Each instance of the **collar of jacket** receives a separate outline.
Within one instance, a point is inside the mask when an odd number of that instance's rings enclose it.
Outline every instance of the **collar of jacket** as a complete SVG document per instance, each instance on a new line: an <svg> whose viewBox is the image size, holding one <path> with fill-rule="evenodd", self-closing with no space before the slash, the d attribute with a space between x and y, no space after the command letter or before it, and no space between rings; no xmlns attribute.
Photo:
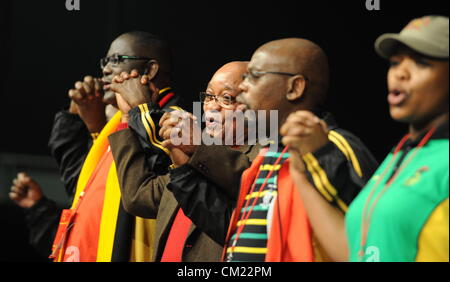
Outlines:
<svg viewBox="0 0 450 282"><path fill-rule="evenodd" d="M175 93L170 86L168 87L166 87L160 90L159 91L158 95L157 102L160 108L164 108L169 102L170 101L176 96Z"/></svg>
<svg viewBox="0 0 450 282"><path fill-rule="evenodd" d="M446 121L437 127L435 132L434 133L430 138L430 140L445 139L449 139L449 123L448 118ZM424 132L414 140L408 139L405 144L404 147L405 148L409 147L410 148L416 147L424 137L427 133L428 132Z"/></svg>

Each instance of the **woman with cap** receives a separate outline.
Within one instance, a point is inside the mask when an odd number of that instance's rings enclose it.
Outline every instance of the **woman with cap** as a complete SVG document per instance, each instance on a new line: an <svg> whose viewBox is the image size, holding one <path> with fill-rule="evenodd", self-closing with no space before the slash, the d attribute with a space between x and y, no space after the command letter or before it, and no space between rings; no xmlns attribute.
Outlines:
<svg viewBox="0 0 450 282"><path fill-rule="evenodd" d="M411 21L399 34L384 34L377 39L375 46L377 53L391 63L387 74L389 93L387 99L389 104L391 117L395 120L409 125L409 131L387 157L361 192L351 205L346 216L346 228L348 240L350 261L449 261L449 158L448 125L449 107L449 18L439 16L428 16Z"/></svg>
<svg viewBox="0 0 450 282"><path fill-rule="evenodd" d="M409 131L384 161L351 204L344 217L338 210L328 205L302 173L305 168L302 159L291 154L290 172L305 204L309 206L308 216L311 222L315 224L314 232L317 238L328 238L319 242L329 258L334 261L449 261L449 158L448 126L449 102L449 21L447 17L429 16L414 20L398 34L384 34L375 42L376 51L383 57L391 61L388 76L389 93L387 98L390 108L391 117L395 120L409 125ZM303 122L297 125L296 131L290 131L283 136L302 138L301 132L312 132ZM290 149L295 149L295 144L289 144Z"/></svg>

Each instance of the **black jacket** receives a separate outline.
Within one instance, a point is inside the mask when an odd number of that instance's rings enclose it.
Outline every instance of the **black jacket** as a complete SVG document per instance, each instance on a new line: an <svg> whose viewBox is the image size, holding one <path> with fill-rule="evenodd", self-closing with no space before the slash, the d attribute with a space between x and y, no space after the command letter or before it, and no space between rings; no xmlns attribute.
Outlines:
<svg viewBox="0 0 450 282"><path fill-rule="evenodd" d="M50 200L43 196L33 207L24 210L25 218L25 222L29 230L29 243L36 251L40 255L46 258L50 255L53 241L58 227L61 211L54 201Z"/></svg>
<svg viewBox="0 0 450 282"><path fill-rule="evenodd" d="M136 216L147 218L156 218L155 245L154 260L160 261L173 223L180 206L166 186L169 181L169 166L171 162L166 152L161 148L158 133L159 127L157 123L164 112L172 110L168 104L165 109L158 109L154 104L149 103L130 110L129 129L122 130L110 135L109 139L116 166L121 191L124 210ZM225 146L199 146L189 162L191 166L196 167L202 172L201 177L217 183L227 183L223 186L228 188L228 194L237 196L239 185L240 175L249 165L252 158L251 147L244 148L240 151L231 149ZM183 261L219 261L222 247L205 234L200 231L192 224L185 242L182 257Z"/></svg>
<svg viewBox="0 0 450 282"><path fill-rule="evenodd" d="M60 178L65 187L66 192L71 202L72 201L76 190L77 181L85 158L92 144L92 139L88 130L83 122L78 115L72 114L65 110L56 113L48 144L50 151L57 163L58 168L60 172ZM53 200L43 197L36 205L28 209L24 209L25 221L29 229L30 234L29 241L39 254L45 257L49 256L51 252L52 244L58 228L60 216L62 211Z"/></svg>
<svg viewBox="0 0 450 282"><path fill-rule="evenodd" d="M92 144L92 139L89 132L84 123L78 115L72 114L64 110L56 113L48 145L51 154L56 161L60 172L60 178L64 185L71 202L72 202L76 189L77 182L82 166Z"/></svg>
<svg viewBox="0 0 450 282"><path fill-rule="evenodd" d="M330 142L312 154L317 161L319 166L326 175L327 180L337 191L337 195L330 195L326 189L318 189L323 186L323 177L317 174L317 166L308 173L309 180L331 204L345 213L347 207L357 195L378 167L378 163L359 138L347 131L338 128L331 114L327 113L321 116L327 124L331 133ZM168 187L182 207L185 214L192 220L195 225L219 244L224 244L229 222L234 206L235 201L231 199L224 189L228 183L217 185L201 177L199 170L186 165L172 170Z"/></svg>

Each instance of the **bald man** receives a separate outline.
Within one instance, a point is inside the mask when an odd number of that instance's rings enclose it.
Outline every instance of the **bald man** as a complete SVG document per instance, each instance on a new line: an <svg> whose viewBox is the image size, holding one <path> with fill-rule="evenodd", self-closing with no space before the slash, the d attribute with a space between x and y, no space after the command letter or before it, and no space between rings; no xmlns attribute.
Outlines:
<svg viewBox="0 0 450 282"><path fill-rule="evenodd" d="M266 261L270 262L289 261L318 261L327 259L327 255L320 251L323 238L315 239L314 226L310 224L309 214L290 174L290 157L301 158L293 169L303 168L310 182L315 188L319 197L326 199L328 205L343 217L347 207L376 168L376 161L360 140L350 133L337 127L331 115L322 109L325 100L329 82L328 65L327 59L321 48L308 40L292 38L269 42L257 49L253 55L240 87L241 93L237 98L238 102L246 105L248 110L266 110L266 133L275 121L282 134L286 134L285 130L306 137L293 140L286 138L284 142L296 142L291 151L278 140L270 140L276 145L262 149L249 168L243 173L238 199L228 229L220 224L211 227L214 220L221 223L228 220L229 210L209 212L207 208L196 212L192 220L204 231L217 240L225 243L223 258L227 261ZM189 176L180 176L169 184L174 192L181 189L189 183ZM283 124L291 122L304 122L296 115L309 117L306 123L311 125L314 130L298 126L288 126L281 128ZM276 120L269 114L269 110L278 110L278 115ZM203 193L219 193L211 188L221 188L215 185ZM186 213L194 214L190 206L186 205ZM226 201L226 198L217 198L216 201Z"/></svg>
<svg viewBox="0 0 450 282"><path fill-rule="evenodd" d="M239 187L240 176L245 169L249 167L251 159L255 156L258 150L256 146L243 146L233 149L228 146L172 146L166 142L166 146L175 154L172 158L176 168L163 175L159 175L147 161L151 152L143 150L137 138L142 133L129 129L125 129L110 136L109 140L117 168L123 204L126 210L132 214L140 217L156 219L156 232L155 237L154 260L166 262L195 261L219 261L223 245L216 242L195 226L183 212L179 203L167 186L171 177L178 174L188 174L192 176L195 183L201 182L209 179L214 183L224 185L224 196L228 199L219 203L225 203L226 207L212 207L212 211L217 210L229 210L235 201ZM214 75L209 83L205 94L210 95L203 100L205 111L211 110L220 111L224 109L234 110L237 106L235 98L239 93L239 84L246 69L247 62L232 62L219 69ZM139 99L131 89L136 89L145 77L134 74L122 74L111 87L118 92L118 99L134 108L137 104L145 102ZM170 114L165 114L161 120L161 135L174 126L170 121ZM203 194L191 193L190 204L204 203ZM137 111L130 110L130 122ZM226 225L227 221L217 224ZM121 88L120 84L129 84Z"/></svg>
<svg viewBox="0 0 450 282"><path fill-rule="evenodd" d="M232 218L226 241L228 245L226 252L228 261L314 261L324 259L316 247L323 241L315 242L314 226L311 226L308 212L290 174L290 158L302 157L298 163L303 164L305 173L320 195L325 198L332 208L339 210L343 217L347 207L377 167L376 161L360 140L350 133L338 128L330 114L325 112L323 108L329 83L329 75L327 58L322 49L311 41L297 38L289 38L269 42L256 50L249 64L245 79L240 86L241 94L237 99L253 110L278 110L278 120L269 122L277 122L282 134L289 130L299 134L298 145L289 150L279 142L277 151L263 149L248 170L243 175L241 189L236 209ZM286 129L282 125L293 120L311 127L290 126ZM284 142L292 144L290 140L285 139ZM301 119L304 115L310 119Z"/></svg>

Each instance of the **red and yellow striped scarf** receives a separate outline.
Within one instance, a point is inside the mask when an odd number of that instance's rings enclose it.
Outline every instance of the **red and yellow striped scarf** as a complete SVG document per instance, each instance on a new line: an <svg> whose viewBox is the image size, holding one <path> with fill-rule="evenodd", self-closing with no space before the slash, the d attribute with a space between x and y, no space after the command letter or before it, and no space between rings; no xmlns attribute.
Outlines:
<svg viewBox="0 0 450 282"><path fill-rule="evenodd" d="M135 224L124 226L118 226L120 211L121 194L116 169L114 161L112 161L107 174L103 198L103 205L101 214L94 214L91 216L98 216L100 223L97 246L92 246L92 249L97 249L96 262L111 262L113 257L113 252L117 244L131 244L130 261L152 261L155 219L144 219L139 217L135 217ZM105 154L109 149L108 136L116 131L121 119L121 114L119 111L108 123L95 141L90 151L87 156L83 166L78 180L76 192L71 209L72 212L76 211L77 205L81 195L85 191L90 180L100 161ZM131 242L121 242L116 239L119 232L128 233L132 233ZM62 261L67 247L64 244L56 256L55 261ZM76 219L73 214L70 220L76 224ZM64 217L60 223L64 225ZM67 232L67 238L71 234Z"/></svg>
<svg viewBox="0 0 450 282"><path fill-rule="evenodd" d="M284 162L279 171L278 178L278 198L275 203L274 211L275 213L272 218L271 228L267 243L267 251L265 259L266 262L311 262L315 260L313 244L312 231L305 208L304 207L299 192L295 186L289 172L289 160ZM240 193L237 204L231 219L226 242L229 242L231 236L237 227L237 223L240 217L245 198L248 194L255 180L265 156L267 149L263 149L252 163L251 167L246 170L242 176ZM227 247L226 245L221 259L224 259L226 254Z"/></svg>

